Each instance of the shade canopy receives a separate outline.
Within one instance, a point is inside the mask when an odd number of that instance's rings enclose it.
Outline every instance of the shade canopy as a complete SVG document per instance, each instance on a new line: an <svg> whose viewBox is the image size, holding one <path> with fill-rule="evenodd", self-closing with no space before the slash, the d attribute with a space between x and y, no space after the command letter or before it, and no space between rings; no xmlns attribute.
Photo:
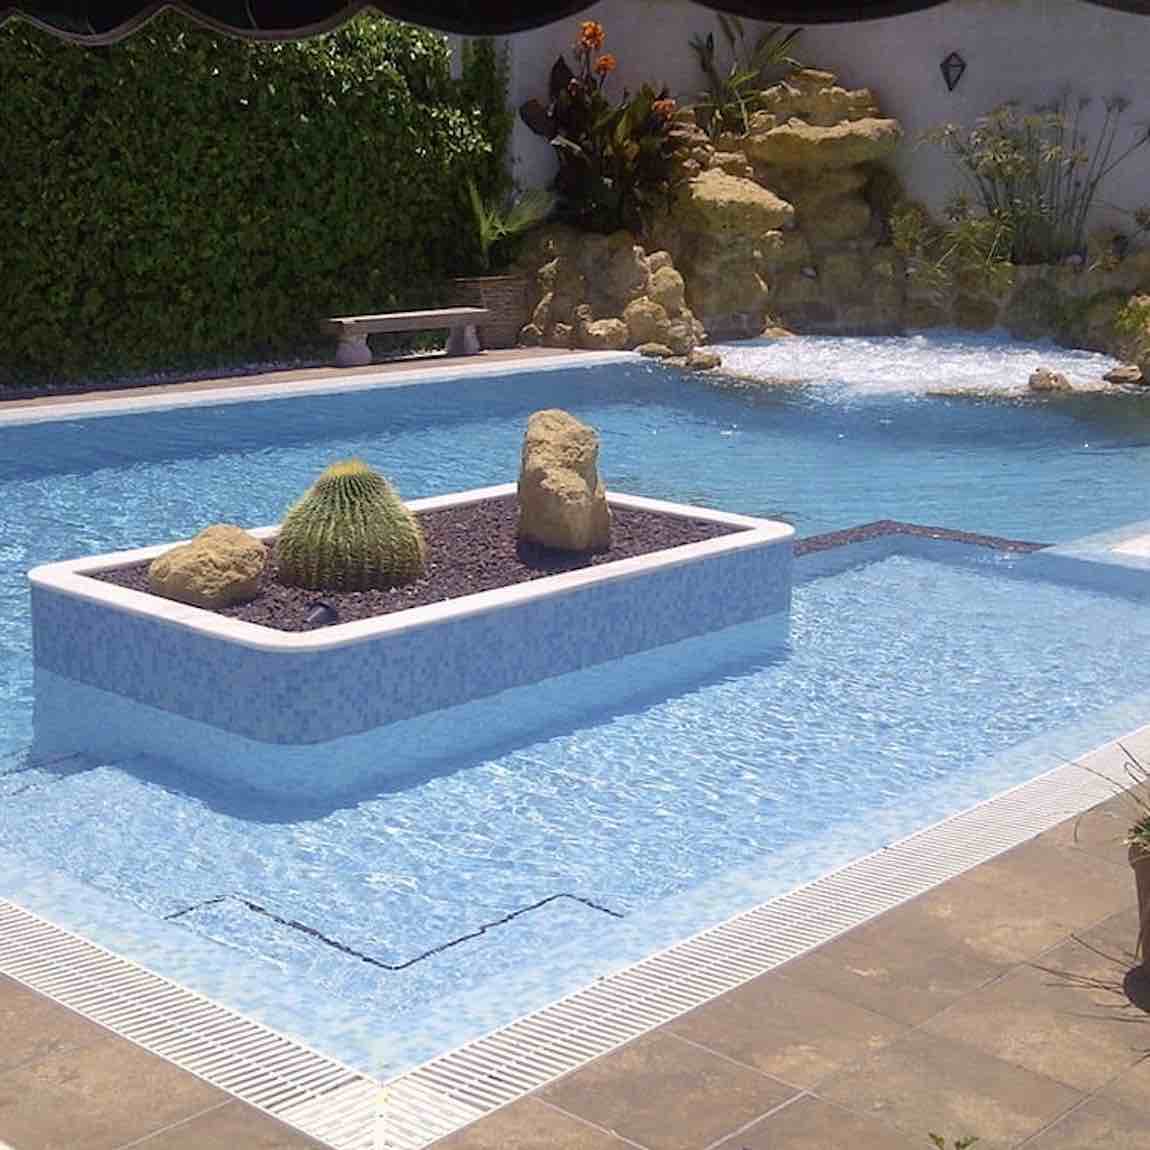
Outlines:
<svg viewBox="0 0 1150 1150"><path fill-rule="evenodd" d="M368 6L392 17L445 31L471 35L502 35L559 21L591 6L591 0L428 0L266 0L83 0L0 0L0 23L21 16L62 37L82 43L107 44L126 37L161 10L175 9L223 33L254 39L298 39L330 30ZM852 4L834 0L703 0L702 6L748 18L798 25L869 20L935 7L945 0L873 0ZM1113 9L1150 14L1150 0L1087 0Z"/></svg>
<svg viewBox="0 0 1150 1150"><path fill-rule="evenodd" d="M590 0L444 0L319 0L127 0L0 0L0 23L20 15L65 38L91 44L106 44L126 37L161 10L175 9L221 32L253 39L297 39L329 30L368 6L392 17L445 31L473 35L499 35L533 28L560 20L591 6ZM703 6L749 18L804 24L870 19L931 7L943 0L873 0L865 3L809 2L754 0L716 0Z"/></svg>

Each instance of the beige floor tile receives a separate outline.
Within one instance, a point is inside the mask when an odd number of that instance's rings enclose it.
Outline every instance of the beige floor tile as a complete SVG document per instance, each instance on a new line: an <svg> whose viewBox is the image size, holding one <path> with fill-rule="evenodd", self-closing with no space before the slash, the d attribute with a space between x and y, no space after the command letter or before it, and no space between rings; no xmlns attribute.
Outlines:
<svg viewBox="0 0 1150 1150"><path fill-rule="evenodd" d="M747 1065L801 1087L810 1087L855 1058L878 1049L905 1033L907 1028L893 1020L777 974L767 974L695 1010L669 1025L676 1033Z"/></svg>
<svg viewBox="0 0 1150 1150"><path fill-rule="evenodd" d="M1066 850L1033 841L971 871L886 914L872 924L873 930L887 929L908 943L936 951L952 946L1003 966L1032 958L1062 941L1069 932L1085 929L1132 904L1134 893L1126 869L1083 852Z"/></svg>
<svg viewBox="0 0 1150 1150"><path fill-rule="evenodd" d="M227 1101L229 1096L124 1040L109 1036L76 1049L63 1047L0 1075L0 1137L23 1150L111 1150Z"/></svg>
<svg viewBox="0 0 1150 1150"><path fill-rule="evenodd" d="M323 1150L322 1144L239 1102L233 1101L202 1115L177 1124L133 1144L131 1150L190 1150L301 1150Z"/></svg>
<svg viewBox="0 0 1150 1150"><path fill-rule="evenodd" d="M974 1134L980 1139L977 1150L1007 1150L1042 1128L1085 1096L1063 1084L990 1056L973 1047L918 1031L834 1076L818 1090L819 1095L859 1113L891 1123L911 1137L926 1141L927 1132L936 1131L950 1139Z"/></svg>
<svg viewBox="0 0 1150 1150"><path fill-rule="evenodd" d="M714 1150L930 1150L924 1139L913 1139L891 1126L876 1119L861 1116L818 1098L808 1095L784 1106L777 1112L719 1144Z"/></svg>
<svg viewBox="0 0 1150 1150"><path fill-rule="evenodd" d="M1047 1130L1025 1143L1023 1150L1145 1150L1150 1143L1150 1127L1145 1113L1136 1111L1106 1098L1095 1098L1060 1119Z"/></svg>
<svg viewBox="0 0 1150 1150"><path fill-rule="evenodd" d="M957 1039L992 1055L1084 1091L1095 1091L1138 1060L1137 1031L1115 1007L1114 995L1087 987L1070 969L1081 955L1091 956L1073 943L1054 952L1048 961L1057 971L1022 967L991 986L966 997L927 1023L924 1029L942 1041Z"/></svg>
<svg viewBox="0 0 1150 1150"><path fill-rule="evenodd" d="M795 1095L796 1091L778 1081L703 1050L664 1031L657 1031L567 1076L543 1091L541 1097L563 1109L652 1150L697 1150L732 1133Z"/></svg>
<svg viewBox="0 0 1150 1150"><path fill-rule="evenodd" d="M1138 1039L1147 1053L1138 1063L1111 1082L1100 1092L1100 1096L1116 1101L1131 1109L1141 1112L1150 1124L1150 1025L1148 1025L1146 1037Z"/></svg>
<svg viewBox="0 0 1150 1150"><path fill-rule="evenodd" d="M131 1145L131 1150L323 1150L323 1144L240 1102L229 1102L185 1122L180 1122Z"/></svg>
<svg viewBox="0 0 1150 1150"><path fill-rule="evenodd" d="M503 1109L484 1119L434 1144L434 1150L627 1150L627 1143L533 1098L528 1098Z"/></svg>
<svg viewBox="0 0 1150 1150"><path fill-rule="evenodd" d="M880 921L856 930L786 965L782 972L789 980L833 994L844 1000L908 1025L919 1025L963 995L999 976L1006 969L1002 964L989 961L970 948L953 943L934 948L921 938L909 939Z"/></svg>
<svg viewBox="0 0 1150 1150"><path fill-rule="evenodd" d="M1127 848L1124 838L1133 820L1131 802L1120 795L1054 828L1038 837L1040 841L1049 845L1075 848L1120 865L1127 863Z"/></svg>
<svg viewBox="0 0 1150 1150"><path fill-rule="evenodd" d="M107 1031L79 1015L10 979L0 976L0 1074L56 1053L76 1051L108 1036Z"/></svg>

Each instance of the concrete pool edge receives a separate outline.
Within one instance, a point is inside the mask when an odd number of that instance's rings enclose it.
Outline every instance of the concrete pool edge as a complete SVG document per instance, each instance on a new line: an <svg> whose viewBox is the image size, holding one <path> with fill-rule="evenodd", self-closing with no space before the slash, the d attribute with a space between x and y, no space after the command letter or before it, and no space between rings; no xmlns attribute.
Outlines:
<svg viewBox="0 0 1150 1150"><path fill-rule="evenodd" d="M381 363L376 370L348 371L296 380L215 385L210 381L165 386L159 393L131 394L131 388L111 396L46 402L13 400L14 407L0 402L0 428L44 423L74 421L194 407L341 394L367 390L388 389L455 380L562 370L577 370L610 364L651 363L633 352L611 351L587 351L512 359L477 360L465 363L447 363L397 370Z"/></svg>

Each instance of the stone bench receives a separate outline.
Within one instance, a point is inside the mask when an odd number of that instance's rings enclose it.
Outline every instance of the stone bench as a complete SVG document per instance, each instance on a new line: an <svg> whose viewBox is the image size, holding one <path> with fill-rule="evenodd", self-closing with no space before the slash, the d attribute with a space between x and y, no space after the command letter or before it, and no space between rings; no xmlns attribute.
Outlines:
<svg viewBox="0 0 1150 1150"><path fill-rule="evenodd" d="M341 367L367 365L373 361L368 344L368 334L449 328L447 354L452 356L477 354L480 349L476 327L490 318L489 309L474 307L454 307L441 309L385 313L374 315L329 318L320 323L323 330L337 337L336 364Z"/></svg>

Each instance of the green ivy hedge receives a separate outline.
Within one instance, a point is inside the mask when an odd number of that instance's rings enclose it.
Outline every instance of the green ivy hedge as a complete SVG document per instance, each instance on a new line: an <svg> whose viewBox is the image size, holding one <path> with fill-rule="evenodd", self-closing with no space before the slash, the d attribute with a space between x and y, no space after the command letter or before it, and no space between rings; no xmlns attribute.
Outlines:
<svg viewBox="0 0 1150 1150"><path fill-rule="evenodd" d="M329 35L301 43L253 44L219 37L168 14L117 46L92 49L67 45L24 25L0 29L0 381L11 385L80 376L198 366L299 354L315 347L317 317L443 302L440 282L466 261L459 238L468 177L492 162L481 106L466 103L465 85L452 81L444 38L367 14Z"/></svg>

